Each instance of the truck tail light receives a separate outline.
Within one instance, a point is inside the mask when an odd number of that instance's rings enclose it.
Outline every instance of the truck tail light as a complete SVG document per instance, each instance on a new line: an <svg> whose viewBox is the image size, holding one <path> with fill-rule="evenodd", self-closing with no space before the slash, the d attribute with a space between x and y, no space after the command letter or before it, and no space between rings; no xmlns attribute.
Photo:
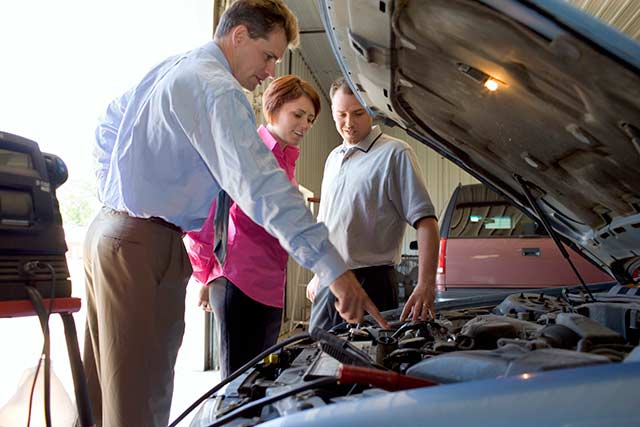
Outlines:
<svg viewBox="0 0 640 427"><path fill-rule="evenodd" d="M437 270L437 274L444 274L445 272L445 267L446 249L447 239L445 238L441 238L440 240L439 249L439 253Z"/></svg>

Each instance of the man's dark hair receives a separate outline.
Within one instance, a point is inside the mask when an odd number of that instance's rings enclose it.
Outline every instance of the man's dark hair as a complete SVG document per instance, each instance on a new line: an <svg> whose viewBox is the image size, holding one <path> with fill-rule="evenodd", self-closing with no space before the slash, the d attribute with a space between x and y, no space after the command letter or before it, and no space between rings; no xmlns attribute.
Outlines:
<svg viewBox="0 0 640 427"><path fill-rule="evenodd" d="M299 32L297 19L282 0L236 0L224 13L220 19L215 34L215 39L220 38L230 33L233 28L239 25L243 25L247 27L250 37L254 39L259 38L266 39L273 30L280 28L284 30L289 46L293 48L299 44Z"/></svg>
<svg viewBox="0 0 640 427"><path fill-rule="evenodd" d="M354 94L351 88L344 77L340 77L334 81L331 85L330 90L330 99L332 100L334 96L334 94L340 90L342 90L345 94L349 94L353 95Z"/></svg>

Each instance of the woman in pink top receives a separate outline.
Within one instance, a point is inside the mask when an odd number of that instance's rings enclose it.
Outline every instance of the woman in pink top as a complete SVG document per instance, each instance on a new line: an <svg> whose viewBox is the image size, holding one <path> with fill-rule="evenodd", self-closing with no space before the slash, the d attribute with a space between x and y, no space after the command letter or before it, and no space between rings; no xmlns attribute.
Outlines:
<svg viewBox="0 0 640 427"><path fill-rule="evenodd" d="M262 351L275 343L280 330L286 277L287 254L278 241L250 219L236 204L232 203L230 207L226 255L223 265L219 265L213 255L215 205L211 210L203 228L198 232L190 232L185 239L186 247L193 267L195 279L204 285L200 293L199 305L208 311L213 311L220 340L221 375L225 378ZM318 94L309 83L293 75L287 75L273 81L263 95L263 111L267 124L259 127L259 134L293 184L297 186L295 178L295 165L299 155L299 145L305 135L309 131L320 111L320 100Z"/></svg>

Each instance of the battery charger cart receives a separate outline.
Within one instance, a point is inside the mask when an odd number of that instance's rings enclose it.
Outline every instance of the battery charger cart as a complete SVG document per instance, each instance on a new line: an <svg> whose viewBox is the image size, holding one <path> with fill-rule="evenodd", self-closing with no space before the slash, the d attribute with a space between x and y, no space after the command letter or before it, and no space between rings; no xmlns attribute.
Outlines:
<svg viewBox="0 0 640 427"><path fill-rule="evenodd" d="M82 427L95 427L88 394L86 380L80 355L76 329L73 317L73 313L79 311L81 307L81 300L78 298L71 297L67 298L54 298L51 312L59 314L62 319L73 380L75 393L75 397L78 414L79 425ZM31 316L37 316L37 311L33 304L30 300L18 300L16 301L0 301L0 318L20 317ZM51 300L43 299L43 305L48 308ZM50 397L45 393L45 406L50 403L46 401ZM45 372L45 382L50 380Z"/></svg>

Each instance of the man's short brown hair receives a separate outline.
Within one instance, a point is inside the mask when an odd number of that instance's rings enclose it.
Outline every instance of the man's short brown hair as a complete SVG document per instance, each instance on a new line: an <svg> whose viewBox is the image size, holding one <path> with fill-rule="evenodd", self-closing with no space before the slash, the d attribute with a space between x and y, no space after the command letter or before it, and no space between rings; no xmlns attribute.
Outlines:
<svg viewBox="0 0 640 427"><path fill-rule="evenodd" d="M331 85L330 90L330 99L332 100L334 96L334 94L340 90L341 90L346 94L354 95L352 94L354 94L351 88L344 77L340 77L334 81Z"/></svg>
<svg viewBox="0 0 640 427"><path fill-rule="evenodd" d="M285 75L273 81L267 88L262 97L263 112L267 122L272 123L281 107L286 103L297 99L303 96L307 96L313 104L315 117L314 122L319 116L321 105L320 97L314 88L307 82L294 75Z"/></svg>
<svg viewBox="0 0 640 427"><path fill-rule="evenodd" d="M298 46L299 42L299 31L297 19L282 0L236 0L224 13L220 19L215 34L215 38L217 39L226 35L235 27L239 25L243 25L247 27L250 37L254 39L259 38L266 39L271 32L277 28L282 28L285 33L289 47L294 48Z"/></svg>

